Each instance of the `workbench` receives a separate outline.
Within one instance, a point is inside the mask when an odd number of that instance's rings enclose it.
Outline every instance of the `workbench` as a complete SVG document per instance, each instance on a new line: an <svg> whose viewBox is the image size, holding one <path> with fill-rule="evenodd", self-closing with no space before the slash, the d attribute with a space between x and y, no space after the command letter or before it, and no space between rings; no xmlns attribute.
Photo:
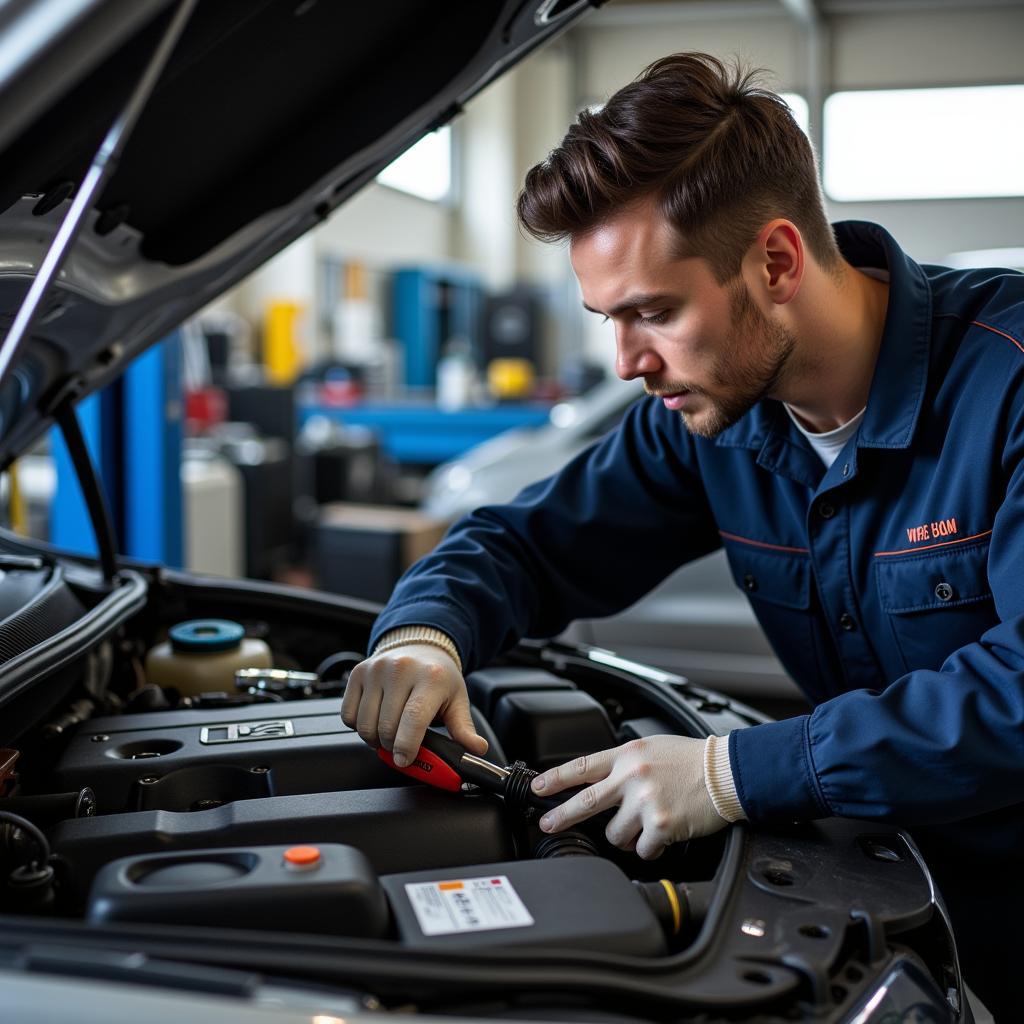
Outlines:
<svg viewBox="0 0 1024 1024"><path fill-rule="evenodd" d="M483 407L471 407L456 411L446 411L427 401L408 401L389 403L360 403L351 405L299 404L297 411L299 430L313 417L322 416L343 425L368 428L376 434L383 452L397 463L434 465L459 457L471 448L509 429L520 427L540 427L548 422L551 406L546 403L504 403Z"/></svg>

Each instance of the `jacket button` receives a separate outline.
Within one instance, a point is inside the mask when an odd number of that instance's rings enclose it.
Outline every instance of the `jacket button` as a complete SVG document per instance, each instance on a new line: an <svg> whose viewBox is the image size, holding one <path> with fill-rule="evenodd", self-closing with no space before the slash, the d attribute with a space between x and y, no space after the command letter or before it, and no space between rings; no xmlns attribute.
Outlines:
<svg viewBox="0 0 1024 1024"><path fill-rule="evenodd" d="M756 591L758 586L756 578L751 574L747 573L743 579L743 585L746 591Z"/></svg>
<svg viewBox="0 0 1024 1024"><path fill-rule="evenodd" d="M818 510L821 517L825 519L829 519L833 517L835 513L835 509L834 506L826 502L822 502L819 506Z"/></svg>
<svg viewBox="0 0 1024 1024"><path fill-rule="evenodd" d="M853 617L849 613L843 612L839 619L839 623L842 629L846 631L853 631L856 627L856 623Z"/></svg>
<svg viewBox="0 0 1024 1024"><path fill-rule="evenodd" d="M954 595L954 588L947 582L944 581L935 586L934 592L935 596L941 601L948 601L952 599Z"/></svg>
<svg viewBox="0 0 1024 1024"><path fill-rule="evenodd" d="M845 477L849 476L850 468L849 463L845 463L842 468L842 476Z"/></svg>

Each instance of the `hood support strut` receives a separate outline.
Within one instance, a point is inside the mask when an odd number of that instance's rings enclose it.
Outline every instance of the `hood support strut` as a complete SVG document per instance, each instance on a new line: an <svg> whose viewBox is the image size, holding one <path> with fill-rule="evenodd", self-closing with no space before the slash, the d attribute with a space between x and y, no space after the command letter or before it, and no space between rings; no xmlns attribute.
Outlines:
<svg viewBox="0 0 1024 1024"><path fill-rule="evenodd" d="M95 156L76 195L55 236L0 348L0 386L6 377L23 340L30 334L44 299L82 228L87 213L116 168L124 147L188 21L197 0L182 0L122 111L108 131Z"/></svg>
<svg viewBox="0 0 1024 1024"><path fill-rule="evenodd" d="M56 408L54 415L66 443L86 504L96 540L101 568L105 582L112 583L117 570L116 554L117 546L110 513L95 465L89 453L72 400L68 399Z"/></svg>

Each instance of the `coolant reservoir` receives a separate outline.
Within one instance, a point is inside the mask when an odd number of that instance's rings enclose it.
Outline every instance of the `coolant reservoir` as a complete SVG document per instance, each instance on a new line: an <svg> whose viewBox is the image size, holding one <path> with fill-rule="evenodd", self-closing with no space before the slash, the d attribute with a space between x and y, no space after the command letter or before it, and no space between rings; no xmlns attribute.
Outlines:
<svg viewBox="0 0 1024 1024"><path fill-rule="evenodd" d="M145 663L146 676L149 683L177 689L184 697L211 691L234 691L234 675L239 668L272 668L272 657L268 646L263 640L245 637L244 627L236 622L220 619L198 619L180 623L169 629L169 640L155 646L147 652Z"/></svg>

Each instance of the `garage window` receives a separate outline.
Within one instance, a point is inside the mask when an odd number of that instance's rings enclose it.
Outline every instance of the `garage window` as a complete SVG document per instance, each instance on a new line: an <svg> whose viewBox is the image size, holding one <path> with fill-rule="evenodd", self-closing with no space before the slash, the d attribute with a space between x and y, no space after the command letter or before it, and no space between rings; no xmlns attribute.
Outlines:
<svg viewBox="0 0 1024 1024"><path fill-rule="evenodd" d="M779 94L780 98L788 105L797 124L806 135L808 133L809 125L809 109L807 101L804 96L798 93L785 92Z"/></svg>
<svg viewBox="0 0 1024 1024"><path fill-rule="evenodd" d="M431 201L444 201L450 197L452 189L452 150L451 127L445 126L425 136L383 170L377 177L378 183Z"/></svg>
<svg viewBox="0 0 1024 1024"><path fill-rule="evenodd" d="M1024 196L1024 133L1019 129L1024 117L1024 85L838 92L827 98L824 108L824 185L828 197L838 201L862 201L1010 196Z"/></svg>

